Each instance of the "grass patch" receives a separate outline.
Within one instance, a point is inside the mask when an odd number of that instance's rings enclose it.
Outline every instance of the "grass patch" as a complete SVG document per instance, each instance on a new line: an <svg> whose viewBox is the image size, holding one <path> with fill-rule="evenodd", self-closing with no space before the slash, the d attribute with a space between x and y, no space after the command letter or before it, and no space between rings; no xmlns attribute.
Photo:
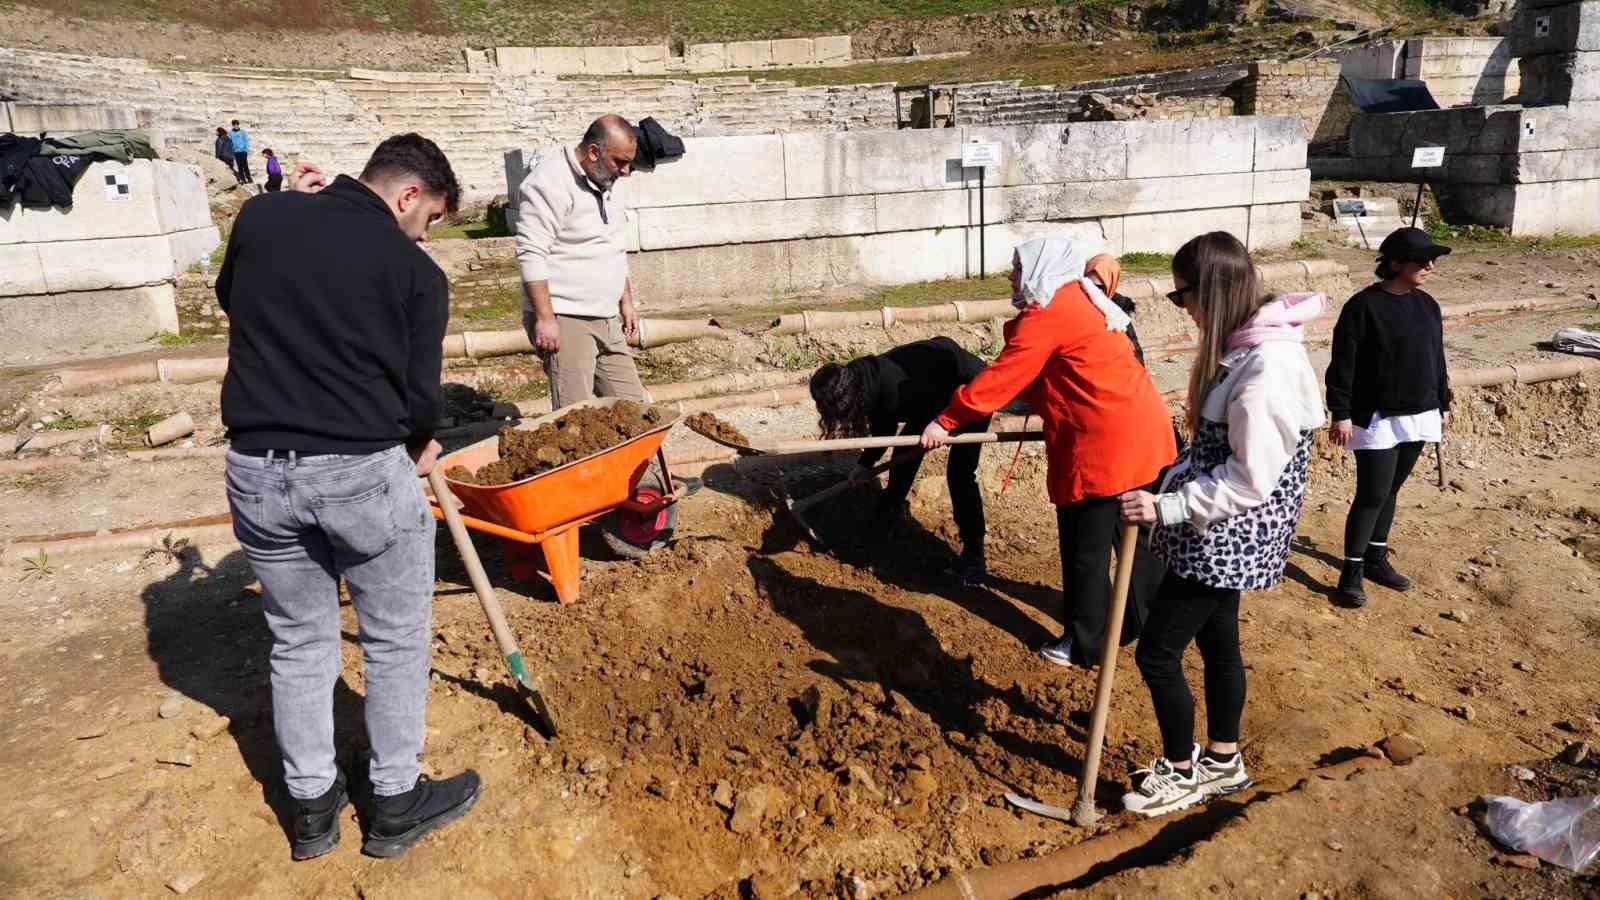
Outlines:
<svg viewBox="0 0 1600 900"><path fill-rule="evenodd" d="M138 436L143 435L150 427L173 414L168 412L148 412L111 420L110 423L118 434Z"/></svg>
<svg viewBox="0 0 1600 900"><path fill-rule="evenodd" d="M65 414L44 425L44 431L65 431L77 429L95 427L98 423L94 421L81 419L69 414Z"/></svg>
<svg viewBox="0 0 1600 900"><path fill-rule="evenodd" d="M437 225L430 229L428 235L428 240L463 239L474 240L488 238L513 236L513 232L506 228L502 222L472 222L456 224Z"/></svg>
<svg viewBox="0 0 1600 900"><path fill-rule="evenodd" d="M1307 237L1301 237L1292 242L1288 249L1302 258L1322 258L1326 256L1325 246L1317 240Z"/></svg>
<svg viewBox="0 0 1600 900"><path fill-rule="evenodd" d="M192 333L176 333L163 331L152 335L149 339L157 342L159 346L168 348L190 346L210 342L217 339L217 335L207 335Z"/></svg>
<svg viewBox="0 0 1600 900"><path fill-rule="evenodd" d="M953 279L887 287L836 299L813 295L773 299L768 303L731 306L706 306L676 311L668 318L700 320L710 316L728 328L756 327L763 328L779 316L809 310L850 311L876 310L885 306L904 307L936 305L950 302L1007 299L1011 290L1004 273L991 273L987 279Z"/></svg>
<svg viewBox="0 0 1600 900"><path fill-rule="evenodd" d="M1600 247L1600 235L1574 235L1559 233L1549 236L1513 236L1503 229L1488 226L1472 225L1453 225L1436 220L1427 229L1435 241L1470 250L1502 249L1526 251L1578 249Z"/></svg>
<svg viewBox="0 0 1600 900"><path fill-rule="evenodd" d="M1146 273L1159 272L1163 273L1170 272L1173 256L1166 253L1137 251L1126 253L1119 257L1119 261L1125 273Z"/></svg>

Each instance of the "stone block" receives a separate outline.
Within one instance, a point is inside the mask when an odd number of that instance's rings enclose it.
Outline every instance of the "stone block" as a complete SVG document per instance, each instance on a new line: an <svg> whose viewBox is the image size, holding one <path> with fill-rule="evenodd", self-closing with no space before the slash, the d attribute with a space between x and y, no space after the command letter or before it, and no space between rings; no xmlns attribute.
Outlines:
<svg viewBox="0 0 1600 900"><path fill-rule="evenodd" d="M1119 256L1123 251L1123 218L1114 216L1076 220L1062 220L1001 224L987 228L982 241L982 257L989 276L1003 278L1010 272L1012 257L1018 245L1033 238L1061 236L1096 244L1106 253ZM977 262L980 251L978 228L965 229L966 251L971 267L962 277L972 277L978 274Z"/></svg>
<svg viewBox="0 0 1600 900"><path fill-rule="evenodd" d="M744 301L761 301L804 288L797 287L790 274L791 245L810 242L775 242L701 247L640 253L630 256L630 278L636 299L653 310L670 310L711 300L734 298Z"/></svg>
<svg viewBox="0 0 1600 900"><path fill-rule="evenodd" d="M665 74L670 56L670 49L664 45L627 46L628 72L635 74Z"/></svg>
<svg viewBox="0 0 1600 900"><path fill-rule="evenodd" d="M151 161L158 220L162 231L167 233L212 227L212 221L204 177L199 167L162 160Z"/></svg>
<svg viewBox="0 0 1600 900"><path fill-rule="evenodd" d="M1254 145L1253 167L1255 171L1277 170L1296 170L1305 168L1307 155L1307 139L1304 122L1299 116L1259 116L1254 118L1256 123Z"/></svg>
<svg viewBox="0 0 1600 900"><path fill-rule="evenodd" d="M1219 230L1228 231L1243 241L1249 236L1249 206L1240 206L1228 208L1132 215L1124 218L1124 253L1138 251L1172 253L1190 239L1202 233Z"/></svg>
<svg viewBox="0 0 1600 900"><path fill-rule="evenodd" d="M1222 119L1166 120L1129 123L1127 177L1133 178L1226 173L1251 171L1254 166L1256 120L1252 117L1231 117Z"/></svg>
<svg viewBox="0 0 1600 900"><path fill-rule="evenodd" d="M782 157L787 197L796 198L885 193L961 186L960 148L961 134L959 129L876 131L783 134Z"/></svg>
<svg viewBox="0 0 1600 900"><path fill-rule="evenodd" d="M1541 8L1521 4L1515 13L1508 38L1510 54L1521 59L1531 55L1559 54L1600 50L1600 4L1591 0Z"/></svg>
<svg viewBox="0 0 1600 900"><path fill-rule="evenodd" d="M623 182L625 203L636 209L718 203L736 203L785 199L785 136L771 135L685 138L685 156L676 160L660 162L654 172L638 172ZM826 195L821 192L809 196Z"/></svg>
<svg viewBox="0 0 1600 900"><path fill-rule="evenodd" d="M1565 105L1522 109L1517 116L1517 139L1508 152L1540 152L1600 147L1600 101L1581 101Z"/></svg>
<svg viewBox="0 0 1600 900"><path fill-rule="evenodd" d="M0 244L0 307L10 302L10 298L19 295L48 293L47 286L37 244Z"/></svg>
<svg viewBox="0 0 1600 900"><path fill-rule="evenodd" d="M807 38L796 38L794 39L781 39L771 41L770 58L770 65L780 67L810 66L815 64L815 55L813 39Z"/></svg>
<svg viewBox="0 0 1600 900"><path fill-rule="evenodd" d="M987 184L1009 186L1127 178L1128 174L1128 146L1139 132L1132 123L1107 122L1097 123L1047 124L1000 127L968 126L964 138L1001 143L1002 165L990 169L986 176ZM976 181L977 171L966 172L968 181ZM952 156L959 161L959 148Z"/></svg>
<svg viewBox="0 0 1600 900"><path fill-rule="evenodd" d="M1446 181L1458 183L1499 184L1505 182L1507 163L1515 157L1504 154L1459 154L1453 155L1447 154L1442 173ZM1438 182L1441 169L1428 170L1430 180ZM1409 158L1396 158L1397 168L1402 165L1409 166Z"/></svg>
<svg viewBox="0 0 1600 900"><path fill-rule="evenodd" d="M876 195L877 226L884 231L923 230L977 225L979 219L977 190L915 191ZM1011 221L1020 218L1008 210L1005 200L1008 190L991 188L985 192L985 216L989 222Z"/></svg>
<svg viewBox="0 0 1600 900"><path fill-rule="evenodd" d="M726 45L722 43L690 44L685 49L685 62L689 72L708 72L723 71L729 69Z"/></svg>
<svg viewBox="0 0 1600 900"><path fill-rule="evenodd" d="M12 244L34 242L32 224L36 217L34 211L26 210L18 203L7 206L0 206L0 246Z"/></svg>
<svg viewBox="0 0 1600 900"><path fill-rule="evenodd" d="M1249 208L1247 247L1252 250L1273 249L1286 247L1300 238L1302 222L1299 202L1259 205Z"/></svg>
<svg viewBox="0 0 1600 900"><path fill-rule="evenodd" d="M1558 104L1600 100L1600 52L1575 52L1570 53L1523 57L1518 61L1521 81L1519 95L1522 102L1527 105Z"/></svg>
<svg viewBox="0 0 1600 900"><path fill-rule="evenodd" d="M1509 155L1505 157L1505 180L1516 183L1554 182L1574 180L1600 179L1600 149L1590 148Z"/></svg>
<svg viewBox="0 0 1600 900"><path fill-rule="evenodd" d="M820 65L841 64L848 63L853 59L852 38L848 35L830 36L812 38L815 62Z"/></svg>
<svg viewBox="0 0 1600 900"><path fill-rule="evenodd" d="M116 238L160 235L163 231L159 215L153 161L136 160L129 164L107 161L94 162L80 179L73 191L73 205L70 209L54 208L45 209L29 208L21 211L19 220L37 242L64 242L100 238ZM110 200L106 192L104 177L108 175L122 175L130 189L124 199Z"/></svg>
<svg viewBox="0 0 1600 900"><path fill-rule="evenodd" d="M585 48L577 47L537 47L537 70L538 74L555 75L585 74Z"/></svg>
<svg viewBox="0 0 1600 900"><path fill-rule="evenodd" d="M174 273L182 273L197 262L202 255L208 255L222 244L219 229L211 226L196 229L174 232L166 236Z"/></svg>
<svg viewBox="0 0 1600 900"><path fill-rule="evenodd" d="M1311 174L1309 169L1262 171L1253 173L1253 183L1250 204L1255 205L1266 204L1297 203L1309 198Z"/></svg>
<svg viewBox="0 0 1600 900"><path fill-rule="evenodd" d="M510 76L521 76L541 73L541 48L525 47L497 47L493 50L496 68L500 74Z"/></svg>
<svg viewBox="0 0 1600 900"><path fill-rule="evenodd" d="M175 290L170 283L132 289L9 297L0 303L0 366L58 360L65 356L100 356L129 351L159 331L178 331Z"/></svg>
<svg viewBox="0 0 1600 900"><path fill-rule="evenodd" d="M593 46L582 48L583 72L590 75L606 75L625 74L629 72L629 48L620 46Z"/></svg>
<svg viewBox="0 0 1600 900"><path fill-rule="evenodd" d="M139 127L138 114L134 108L76 103L17 103L7 103L10 121L8 129L19 134L60 133L73 133L109 129L133 129Z"/></svg>
<svg viewBox="0 0 1600 900"><path fill-rule="evenodd" d="M149 237L101 238L36 244L49 293L57 293L126 288L153 284L173 278L175 274L169 242L166 237L158 235Z"/></svg>
<svg viewBox="0 0 1600 900"><path fill-rule="evenodd" d="M1509 227L1513 235L1547 236L1556 234L1589 235L1600 233L1600 179L1590 179L1502 186L1502 190L1511 192L1512 214Z"/></svg>
<svg viewBox="0 0 1600 900"><path fill-rule="evenodd" d="M770 65L772 60L772 41L741 41L726 43L727 65L729 69L749 69L764 68Z"/></svg>
<svg viewBox="0 0 1600 900"><path fill-rule="evenodd" d="M640 248L647 251L695 246L798 239L875 233L878 229L875 198L871 196L838 197L660 208L639 210Z"/></svg>

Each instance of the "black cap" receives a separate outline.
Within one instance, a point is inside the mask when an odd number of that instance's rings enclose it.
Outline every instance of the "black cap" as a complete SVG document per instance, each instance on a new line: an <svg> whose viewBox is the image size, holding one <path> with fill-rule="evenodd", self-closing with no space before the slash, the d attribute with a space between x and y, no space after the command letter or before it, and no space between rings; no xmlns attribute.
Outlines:
<svg viewBox="0 0 1600 900"><path fill-rule="evenodd" d="M1379 249L1381 258L1399 262L1430 262L1439 257L1451 253L1451 248L1434 243L1430 235L1420 228L1408 227L1397 230L1384 239Z"/></svg>

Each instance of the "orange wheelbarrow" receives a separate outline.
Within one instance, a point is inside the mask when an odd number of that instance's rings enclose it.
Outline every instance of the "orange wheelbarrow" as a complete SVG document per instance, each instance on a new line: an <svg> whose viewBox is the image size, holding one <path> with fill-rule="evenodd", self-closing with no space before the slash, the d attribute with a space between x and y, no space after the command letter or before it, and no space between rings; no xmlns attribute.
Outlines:
<svg viewBox="0 0 1600 900"><path fill-rule="evenodd" d="M681 414L671 411L655 428L601 452L514 483L486 486L445 479L463 507L462 521L468 528L501 538L513 579L529 581L542 574L549 579L562 605L578 600L580 579L579 527L613 511L617 513L606 536L608 545L624 555L637 556L665 542L675 524L679 491L671 479L662 445ZM498 437L491 437L444 456L438 464L443 471L460 464L473 471L498 458ZM518 425L519 429L532 430L581 406L608 408L617 400L609 398L572 405ZM659 465L659 488L640 485L654 456ZM434 517L443 519L437 498L429 498Z"/></svg>

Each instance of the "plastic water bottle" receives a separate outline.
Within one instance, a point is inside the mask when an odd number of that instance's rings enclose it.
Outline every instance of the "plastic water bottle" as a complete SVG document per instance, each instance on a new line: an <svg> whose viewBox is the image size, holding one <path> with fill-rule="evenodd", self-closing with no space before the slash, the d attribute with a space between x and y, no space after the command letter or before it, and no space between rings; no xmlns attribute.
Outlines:
<svg viewBox="0 0 1600 900"><path fill-rule="evenodd" d="M198 264L202 276L209 276L211 261L211 254L208 252L203 254L199 257Z"/></svg>

